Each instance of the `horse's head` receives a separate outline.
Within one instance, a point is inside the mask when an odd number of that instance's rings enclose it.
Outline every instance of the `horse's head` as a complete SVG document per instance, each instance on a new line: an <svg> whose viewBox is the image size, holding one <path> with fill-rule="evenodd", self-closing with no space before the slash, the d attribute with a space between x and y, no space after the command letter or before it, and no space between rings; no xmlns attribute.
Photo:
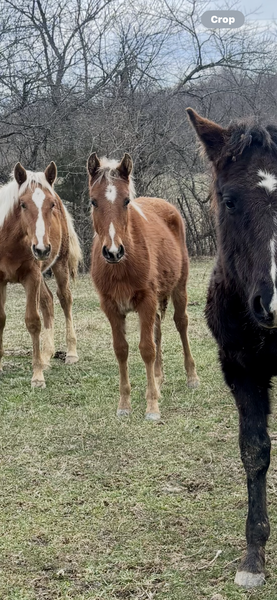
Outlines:
<svg viewBox="0 0 277 600"><path fill-rule="evenodd" d="M102 247L102 254L105 260L110 263L117 263L123 259L125 254L125 241L127 236L128 222L128 206L134 194L131 175L132 169L132 158L126 153L121 162L104 159L99 160L95 152L90 155L88 162L89 188L92 210L93 225L96 233L99 237Z"/></svg>
<svg viewBox="0 0 277 600"><path fill-rule="evenodd" d="M14 176L19 186L19 202L21 209L21 220L22 228L29 240L32 252L34 256L37 260L44 260L48 258L51 252L50 234L50 230L53 211L56 205L56 199L53 185L57 175L57 171L55 163L51 162L44 172L35 173L25 170L21 164L17 163L14 170Z"/></svg>
<svg viewBox="0 0 277 600"><path fill-rule="evenodd" d="M244 297L251 315L259 325L268 328L277 328L277 160L277 128L272 126L263 127L252 120L247 120L233 123L226 129L211 121L200 116L191 109L187 109L190 120L200 139L207 155L213 165L213 194L215 202L218 228L218 248L222 263L232 287Z"/></svg>

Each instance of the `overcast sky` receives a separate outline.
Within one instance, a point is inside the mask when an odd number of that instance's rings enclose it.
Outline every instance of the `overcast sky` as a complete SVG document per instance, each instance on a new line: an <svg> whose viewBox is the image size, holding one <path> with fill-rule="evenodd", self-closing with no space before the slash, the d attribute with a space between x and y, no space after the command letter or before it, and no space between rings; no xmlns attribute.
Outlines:
<svg viewBox="0 0 277 600"><path fill-rule="evenodd" d="M260 1L256 0L242 0L241 3L242 8L241 12L247 13L251 12L257 8L257 14L250 18L262 20L266 19L270 20L277 17L277 5L276 0L266 0ZM243 8L246 10L244 12Z"/></svg>
<svg viewBox="0 0 277 600"><path fill-rule="evenodd" d="M233 8L241 11L242 13L246 15L256 10L255 15L249 15L248 19L263 20L272 20L273 18L277 18L277 4L276 0L238 0L237 2L229 0L229 5L234 7ZM208 8L211 9L215 8L224 3L219 0L215 0L214 2L211 0L208 4ZM202 1L201 4L205 4Z"/></svg>

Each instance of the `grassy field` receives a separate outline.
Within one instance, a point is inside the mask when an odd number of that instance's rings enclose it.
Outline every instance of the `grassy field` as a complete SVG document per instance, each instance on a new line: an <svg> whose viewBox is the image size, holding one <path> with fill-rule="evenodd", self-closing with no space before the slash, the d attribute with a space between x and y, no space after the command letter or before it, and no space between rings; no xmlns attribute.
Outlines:
<svg viewBox="0 0 277 600"><path fill-rule="evenodd" d="M165 378L161 400L162 419L159 424L144 421L145 403L145 373L138 349L138 327L136 315L128 315L128 332L133 411L131 419L120 421L115 416L118 399L118 371L113 352L109 326L99 308L89 277L81 277L74 289L74 315L79 344L79 364L69 367L58 360L52 360L52 369L45 373L47 388L31 390L30 340L24 324L24 293L20 285L8 289L4 374L1 379L1 429L0 600L115 600L131 598L135 600L237 600L242 599L277 600L277 501L276 418L274 412L269 422L273 445L271 466L268 477L268 502L272 534L267 546L267 582L262 589L246 592L236 587L233 582L237 564L243 550L247 498L244 472L239 458L237 413L231 396L223 381L217 360L217 350L203 318L206 289L212 265L212 260L192 261L189 288L190 341L201 383L199 390L189 390L186 385L180 341L173 324L171 306L164 321L163 338ZM58 302L56 302L56 349L64 349L64 322Z"/></svg>

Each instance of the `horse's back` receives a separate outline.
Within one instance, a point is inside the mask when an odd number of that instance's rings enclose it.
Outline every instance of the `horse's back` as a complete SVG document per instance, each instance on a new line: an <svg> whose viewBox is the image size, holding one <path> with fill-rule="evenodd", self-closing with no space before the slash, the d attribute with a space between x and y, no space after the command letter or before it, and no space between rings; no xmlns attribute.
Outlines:
<svg viewBox="0 0 277 600"><path fill-rule="evenodd" d="M135 203L139 205L145 216L151 223L154 218L158 225L159 220L166 225L168 229L178 241L185 245L185 233L184 224L181 215L175 207L167 201L163 199L154 197L140 197L135 199Z"/></svg>

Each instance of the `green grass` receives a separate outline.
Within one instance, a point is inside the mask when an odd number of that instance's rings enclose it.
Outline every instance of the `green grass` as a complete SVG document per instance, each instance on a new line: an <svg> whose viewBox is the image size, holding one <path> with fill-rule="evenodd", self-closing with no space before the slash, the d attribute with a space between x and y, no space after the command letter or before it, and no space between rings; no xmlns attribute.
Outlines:
<svg viewBox="0 0 277 600"><path fill-rule="evenodd" d="M115 416L118 399L118 370L112 347L109 325L101 312L89 277L81 277L74 288L74 315L79 345L79 364L69 367L58 360L52 360L52 369L45 373L47 388L30 390L31 370L30 340L24 324L24 293L20 286L9 287L5 336L5 370L1 379L0 562L0 598L4 600L115 600L131 598L135 600L236 600L243 599L276 600L277 571L276 498L277 475L275 434L273 438L272 460L268 478L268 501L272 532L267 548L267 579L265 587L248 593L236 587L233 582L237 564L245 545L244 534L247 501L245 479L239 455L237 414L232 397L223 381L217 359L217 350L203 318L205 294L212 265L212 260L192 261L189 288L190 341L201 383L199 390L187 389L180 341L173 324L170 306L163 327L163 341L165 378L161 400L162 419L160 423L144 422L146 379L138 348L139 333L136 314L127 316L133 413L130 419L120 421ZM56 302L56 349L64 349L64 322L58 302ZM271 434L277 431L275 417L271 416Z"/></svg>

